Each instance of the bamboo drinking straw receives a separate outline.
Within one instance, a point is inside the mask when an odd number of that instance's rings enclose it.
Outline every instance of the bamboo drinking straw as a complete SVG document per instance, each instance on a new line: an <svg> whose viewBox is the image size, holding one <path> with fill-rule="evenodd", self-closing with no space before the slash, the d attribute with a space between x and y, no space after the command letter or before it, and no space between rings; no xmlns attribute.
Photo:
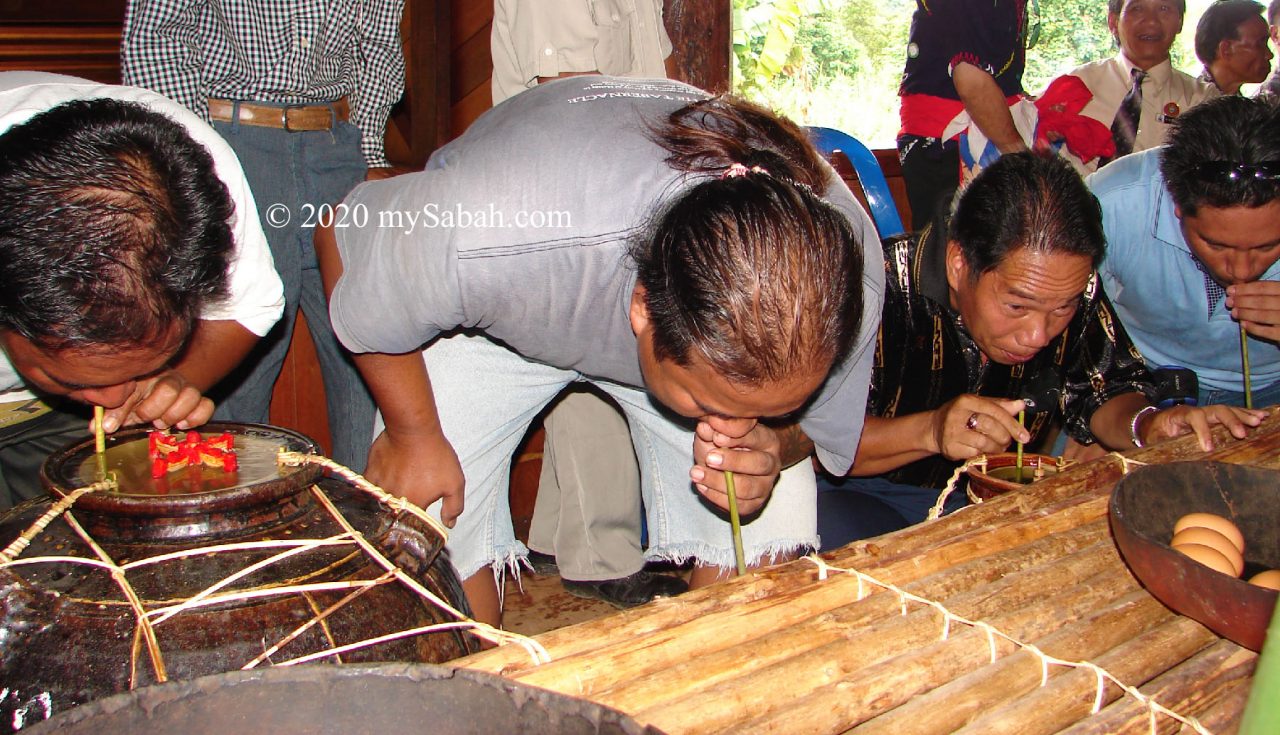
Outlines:
<svg viewBox="0 0 1280 735"><path fill-rule="evenodd" d="M1024 465L1024 445L1020 440L1017 444L1016 471L1016 482L1020 484L1024 481L1023 471ZM1019 412L1018 419L1020 426L1025 426L1025 409Z"/></svg>
<svg viewBox="0 0 1280 735"><path fill-rule="evenodd" d="M730 471L725 471L726 489L728 497L730 519L734 546L737 574L740 576L746 573L746 566L741 531L740 518L738 510L734 474Z"/></svg>
<svg viewBox="0 0 1280 735"><path fill-rule="evenodd" d="M1252 407L1251 384L1247 342L1247 334L1244 325L1240 325L1240 334L1244 387L1244 393L1245 407L1251 409Z"/></svg>
<svg viewBox="0 0 1280 735"><path fill-rule="evenodd" d="M100 481L106 478L105 445L105 434L103 425L104 419L104 411L103 407L99 405L94 405L94 419L95 451L97 467L97 475L96 479Z"/></svg>

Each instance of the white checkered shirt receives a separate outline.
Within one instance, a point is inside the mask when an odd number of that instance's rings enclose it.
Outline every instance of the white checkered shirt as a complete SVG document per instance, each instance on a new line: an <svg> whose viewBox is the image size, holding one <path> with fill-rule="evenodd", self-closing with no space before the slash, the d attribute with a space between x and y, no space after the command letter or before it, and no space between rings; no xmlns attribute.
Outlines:
<svg viewBox="0 0 1280 735"><path fill-rule="evenodd" d="M151 89L172 98L208 119L208 97L282 104L307 104L349 98L352 122L363 132L362 150L370 167L388 166L382 142L390 109L404 91L404 63L399 32L404 0L131 0L126 14L122 48L124 83Z"/></svg>

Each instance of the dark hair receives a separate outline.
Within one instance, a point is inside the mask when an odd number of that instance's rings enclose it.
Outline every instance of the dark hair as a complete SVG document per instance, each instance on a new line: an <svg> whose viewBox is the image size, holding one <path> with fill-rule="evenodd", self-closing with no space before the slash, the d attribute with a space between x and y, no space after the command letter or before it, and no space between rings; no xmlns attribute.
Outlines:
<svg viewBox="0 0 1280 735"><path fill-rule="evenodd" d="M677 170L695 174L698 179L657 215L648 235L631 248L654 332L655 355L686 366L693 351L702 356L719 373L739 385L762 385L797 373L827 369L853 345L864 312L862 246L846 216L821 199L834 176L799 127L757 106L726 96L690 104L674 112L654 132L657 143L670 152L667 163ZM722 175L735 163L747 168L738 177Z"/></svg>
<svg viewBox="0 0 1280 735"><path fill-rule="evenodd" d="M225 296L233 243L229 224L234 208L206 150L190 138L181 125L140 105L107 98L69 102L44 112L0 135L0 320L0 324L49 350L102 345L141 345L177 327L189 333L205 302Z"/></svg>
<svg viewBox="0 0 1280 735"><path fill-rule="evenodd" d="M982 170L959 195L950 220L948 238L959 245L971 277L975 278L998 267L1011 252L1024 248L1038 253L1064 253L1088 256L1096 269L1105 255L1105 238L1100 205L1074 169L1060 157L1024 152L1001 156L996 162Z"/></svg>
<svg viewBox="0 0 1280 735"><path fill-rule="evenodd" d="M1108 13L1119 15L1122 11L1126 0L1108 0ZM1177 0L1181 13L1185 16L1186 7L1185 0Z"/></svg>
<svg viewBox="0 0 1280 735"><path fill-rule="evenodd" d="M1280 181L1247 177L1206 176L1204 165L1270 164L1280 166L1280 109L1263 100L1234 95L1209 100L1192 108L1174 120L1166 146L1162 149L1160 165L1165 184L1175 204L1185 215L1194 216L1200 206L1221 207L1243 206L1256 207L1269 203L1280 196Z"/></svg>
<svg viewBox="0 0 1280 735"><path fill-rule="evenodd" d="M1194 38L1195 52L1199 60L1207 67L1216 59L1221 40L1239 40L1239 26L1247 20L1254 17L1262 18L1264 7L1253 0L1218 0L1208 6L1198 22Z"/></svg>

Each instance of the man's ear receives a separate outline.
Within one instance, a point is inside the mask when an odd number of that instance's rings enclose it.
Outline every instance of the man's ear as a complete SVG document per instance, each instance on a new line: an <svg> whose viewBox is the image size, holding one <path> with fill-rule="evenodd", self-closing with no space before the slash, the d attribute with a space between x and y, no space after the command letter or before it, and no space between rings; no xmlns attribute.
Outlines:
<svg viewBox="0 0 1280 735"><path fill-rule="evenodd" d="M634 334L638 336L648 329L650 323L647 305L645 299L647 292L642 285L636 283L631 298L629 312L629 318Z"/></svg>
<svg viewBox="0 0 1280 735"><path fill-rule="evenodd" d="M946 275L949 288L954 291L958 289L960 283L968 279L968 266L958 243L949 240L946 246Z"/></svg>

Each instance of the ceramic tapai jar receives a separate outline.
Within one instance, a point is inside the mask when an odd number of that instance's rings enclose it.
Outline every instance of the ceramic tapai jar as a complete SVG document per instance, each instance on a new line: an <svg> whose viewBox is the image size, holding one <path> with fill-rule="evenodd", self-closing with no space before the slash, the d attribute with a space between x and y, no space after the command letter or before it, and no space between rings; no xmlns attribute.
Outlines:
<svg viewBox="0 0 1280 735"><path fill-rule="evenodd" d="M197 465L153 477L146 430L123 430L109 439L104 464L118 489L69 494L103 476L91 439L49 457L41 473L49 496L24 503L0 517L0 724L16 730L89 700L152 684L239 669L279 665L400 661L438 663L478 650L477 639L455 627L426 633L420 630L471 616L457 578L443 551L444 536L416 515L397 510L345 480L322 477L319 466L284 467L276 462L278 450L315 454L317 445L299 434L268 426L216 423L200 428L203 436L231 434L239 460L234 471Z"/></svg>

